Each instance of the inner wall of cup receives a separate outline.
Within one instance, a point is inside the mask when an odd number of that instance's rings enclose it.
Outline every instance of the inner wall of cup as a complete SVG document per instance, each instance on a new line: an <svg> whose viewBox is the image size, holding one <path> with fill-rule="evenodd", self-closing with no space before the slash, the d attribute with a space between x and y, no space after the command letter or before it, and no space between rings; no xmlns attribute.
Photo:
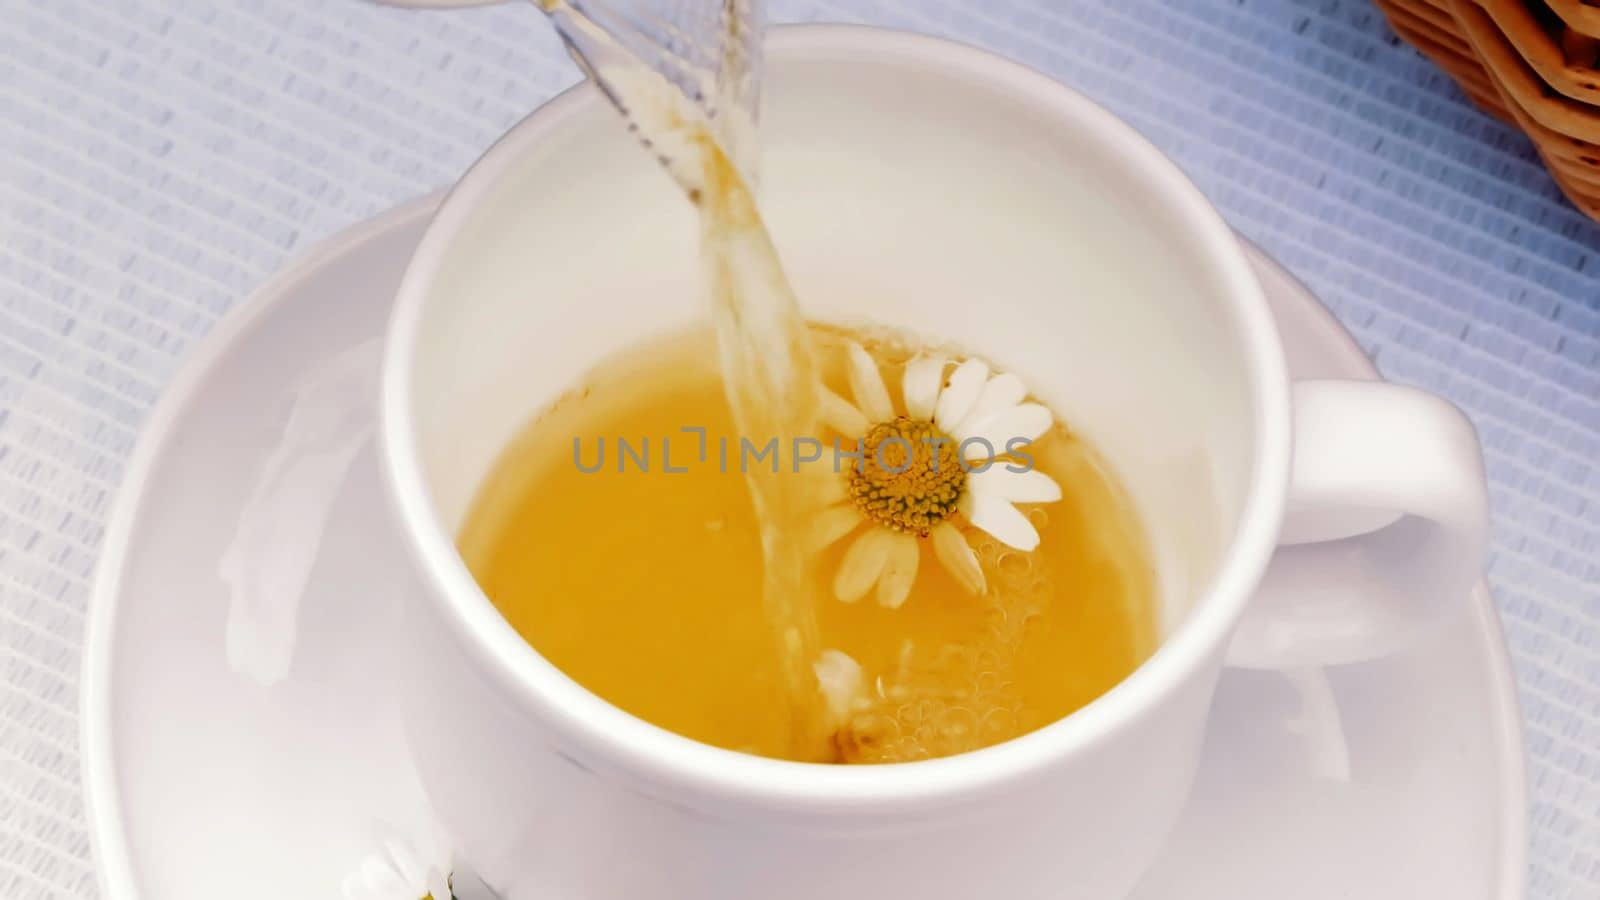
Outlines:
<svg viewBox="0 0 1600 900"><path fill-rule="evenodd" d="M1155 550L1163 596L1163 633L1178 625L1214 574L1244 504L1254 429L1242 342L1227 310L1226 286L1198 236L1176 221L1170 199L1133 169L1126 149L1035 95L926 62L811 52L769 60L760 199L786 268L809 314L822 320L883 323L968 347L1017 374L1074 429L1100 447L1133 495ZM641 339L702 319L696 225L690 205L593 93L539 133L494 180L443 257L420 322L414 385L422 464L446 531L457 533L480 482L510 438L597 362Z"/></svg>

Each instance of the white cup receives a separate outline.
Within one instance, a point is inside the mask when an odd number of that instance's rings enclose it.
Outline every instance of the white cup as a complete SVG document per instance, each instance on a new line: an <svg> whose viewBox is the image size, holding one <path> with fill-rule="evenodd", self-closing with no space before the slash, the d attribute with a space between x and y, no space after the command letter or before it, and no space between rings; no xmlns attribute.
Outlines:
<svg viewBox="0 0 1600 900"><path fill-rule="evenodd" d="M544 660L499 615L459 559L452 540L487 468L524 423L613 351L704 316L691 208L594 90L582 85L546 104L490 150L450 194L419 247L399 295L383 367L382 438L388 481L426 589L408 604L404 713L412 752L438 814L471 864L509 900L805 900L835 896L960 900L1121 897L1160 847L1190 788L1214 682L1224 661L1264 666L1351 662L1389 651L1467 594L1484 554L1486 493L1472 427L1446 402L1412 389L1375 383L1289 383L1275 325L1233 233L1171 162L1109 112L1042 75L973 48L909 34L848 27L777 28L769 42L761 205L805 309L820 320L871 320L959 341L1015 372L1109 458L1136 501L1155 549L1162 592L1162 642L1151 658L1106 695L1054 725L990 749L930 762L872 767L825 767L740 755L674 735L608 705Z"/></svg>

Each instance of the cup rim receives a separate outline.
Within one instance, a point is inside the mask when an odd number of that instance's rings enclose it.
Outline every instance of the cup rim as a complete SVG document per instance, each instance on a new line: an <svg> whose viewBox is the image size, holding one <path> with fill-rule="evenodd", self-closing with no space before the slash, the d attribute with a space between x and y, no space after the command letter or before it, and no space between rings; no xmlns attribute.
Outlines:
<svg viewBox="0 0 1600 900"><path fill-rule="evenodd" d="M1280 527L1289 470L1290 404L1286 364L1268 305L1235 234L1187 176L1139 132L1087 97L1034 69L969 44L908 32L867 26L806 24L772 27L766 39L773 57L842 52L943 68L1026 95L1116 148L1131 177L1155 186L1171 216L1195 236L1224 286L1234 327L1241 337L1255 423L1252 474L1235 533L1218 569L1185 618L1135 671L1090 704L1049 725L1001 744L947 758L881 766L838 766L769 759L714 747L663 729L616 707L576 682L534 650L499 613L472 578L435 511L420 465L411 397L419 323L441 263L475 208L514 160L601 96L582 81L539 107L490 147L448 192L405 271L389 325L382 368L379 436L386 486L427 589L425 602L441 606L448 636L487 671L490 684L556 729L563 752L574 753L590 770L620 775L636 788L674 800L826 814L845 811L877 817L900 816L1011 786L1132 726L1220 652L1263 572Z"/></svg>

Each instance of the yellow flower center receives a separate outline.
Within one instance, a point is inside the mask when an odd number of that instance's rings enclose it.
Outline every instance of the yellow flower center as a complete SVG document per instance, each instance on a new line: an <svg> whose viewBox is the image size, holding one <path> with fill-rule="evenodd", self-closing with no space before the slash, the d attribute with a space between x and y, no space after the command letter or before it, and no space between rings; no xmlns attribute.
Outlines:
<svg viewBox="0 0 1600 900"><path fill-rule="evenodd" d="M872 426L861 441L862 458L852 463L847 477L850 496L867 519L897 531L926 536L931 528L951 515L965 487L967 475L959 460L957 443L931 422L902 417Z"/></svg>

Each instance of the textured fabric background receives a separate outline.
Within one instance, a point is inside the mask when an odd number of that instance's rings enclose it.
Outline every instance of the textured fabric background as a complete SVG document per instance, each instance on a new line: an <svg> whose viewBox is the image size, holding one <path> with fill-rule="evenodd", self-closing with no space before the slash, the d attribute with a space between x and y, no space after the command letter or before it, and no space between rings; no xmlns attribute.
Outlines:
<svg viewBox="0 0 1600 900"><path fill-rule="evenodd" d="M0 0L0 897L88 897L95 893L80 799L74 717L86 596L109 505L141 421L175 367L239 297L316 239L456 177L502 130L577 76L538 14L526 5L423 14L344 0ZM778 0L775 18L865 21L948 35L1003 51L1084 90L1135 123L1181 163L1233 223L1308 281L1391 376L1447 395L1471 412L1485 441L1493 488L1496 539L1489 574L1509 636L1527 722L1532 802L1531 895L1542 900L1600 897L1600 266L1600 230L1562 202L1522 137L1474 111L1443 76L1395 39L1367 0Z"/></svg>

